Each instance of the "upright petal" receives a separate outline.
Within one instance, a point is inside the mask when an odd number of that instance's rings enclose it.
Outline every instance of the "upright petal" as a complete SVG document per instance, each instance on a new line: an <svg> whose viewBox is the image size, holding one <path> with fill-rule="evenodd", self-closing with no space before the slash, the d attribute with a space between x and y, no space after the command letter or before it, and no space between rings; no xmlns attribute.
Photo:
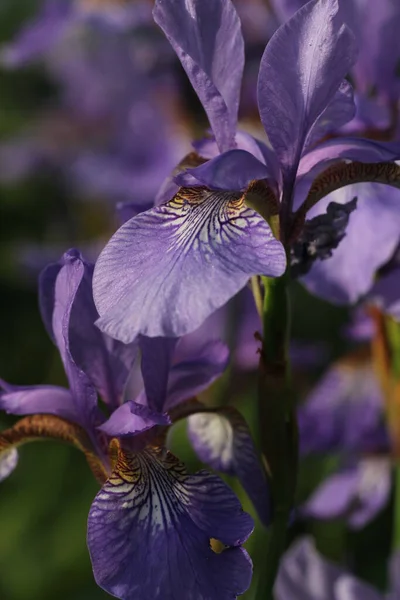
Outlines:
<svg viewBox="0 0 400 600"><path fill-rule="evenodd" d="M218 539L228 546L239 546L251 533L253 526L251 518L241 510L240 504L230 489L215 476L202 471L192 476L187 475L183 465L165 450L152 448L135 455L120 450L113 473L95 499L90 510L88 524L88 544L97 583L112 595L125 600L136 600L139 594L141 600L181 600L183 590L187 600L232 600L248 588L251 577L251 563L248 556L241 548L231 547L219 554L214 554L210 547L210 538Z"/></svg>
<svg viewBox="0 0 400 600"><path fill-rule="evenodd" d="M229 358L229 351L226 345L218 340L214 340L201 345L195 352L183 352L185 344L185 338L181 339L178 343L175 355L175 362L169 374L167 396L165 410L170 410L181 402L188 399L192 398L211 385L213 381L222 375L228 364Z"/></svg>
<svg viewBox="0 0 400 600"><path fill-rule="evenodd" d="M178 56L206 112L221 152L235 146L235 135L242 77L244 64L244 45L239 18L233 5L230 0L157 0L153 13L155 21L163 30Z"/></svg>
<svg viewBox="0 0 400 600"><path fill-rule="evenodd" d="M53 330L53 314L55 302L55 290L56 280L63 264L61 259L61 261L47 265L41 272L39 276L39 288L38 292L39 296L39 307L42 319L47 332L55 344L56 342Z"/></svg>
<svg viewBox="0 0 400 600"><path fill-rule="evenodd" d="M63 260L64 264L58 274L55 282L52 327L55 340L61 356L68 379L76 411L79 416L79 423L90 430L99 419L97 411L97 396L92 384L88 377L76 364L71 354L69 328L73 304L80 285L84 276L84 265L77 250L72 250L64 254Z"/></svg>
<svg viewBox="0 0 400 600"><path fill-rule="evenodd" d="M214 311L245 286L250 276L256 274L279 276L285 271L286 258L282 244L275 239L268 225L255 211L246 207L240 193L214 192L203 188L183 189L171 202L134 217L120 228L100 255L94 273L94 298L100 317L98 324L101 329L113 337L128 344L139 333L152 337L161 336L180 336L194 330Z"/></svg>
<svg viewBox="0 0 400 600"><path fill-rule="evenodd" d="M123 392L134 361L137 355L137 341L125 345L101 333L95 323L99 315L94 305L92 287L93 265L84 261L81 255L75 259L83 265L84 273L73 300L68 327L68 336L71 355L78 366L87 375L106 403L115 408L121 404Z"/></svg>
<svg viewBox="0 0 400 600"><path fill-rule="evenodd" d="M276 152L287 182L293 183L294 176L302 153L317 121L334 97L345 76L354 62L355 56L354 36L338 17L338 0L313 0L301 9L274 34L266 48L261 63L258 84L258 100L261 118L270 141Z"/></svg>
<svg viewBox="0 0 400 600"><path fill-rule="evenodd" d="M188 432L193 446L201 460L217 471L237 476L253 503L264 526L269 526L272 515L272 503L266 473L254 444L249 428L241 415L233 409L222 409L215 413L207 412L195 414L188 418Z"/></svg>
<svg viewBox="0 0 400 600"><path fill-rule="evenodd" d="M356 112L356 106L354 102L353 91L352 87L347 80L343 80L336 93L331 101L326 108L318 118L308 135L305 150L313 145L318 141L337 130L352 120Z"/></svg>
<svg viewBox="0 0 400 600"><path fill-rule="evenodd" d="M144 385L144 392L146 397L146 401L149 407L154 410L160 412L164 411L166 402L167 395L168 381L170 374L175 347L177 342L177 338L152 338L140 336L139 341L140 349L142 354L141 363L141 369Z"/></svg>

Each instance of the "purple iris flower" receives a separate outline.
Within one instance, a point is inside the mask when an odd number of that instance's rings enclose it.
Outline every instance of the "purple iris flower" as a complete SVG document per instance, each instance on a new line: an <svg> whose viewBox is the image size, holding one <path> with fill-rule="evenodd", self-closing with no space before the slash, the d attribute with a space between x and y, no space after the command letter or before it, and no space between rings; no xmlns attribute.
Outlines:
<svg viewBox="0 0 400 600"><path fill-rule="evenodd" d="M2 382L0 408L12 414L25 415L12 429L0 432L0 479L6 477L16 465L17 457L14 446L33 438L53 437L72 442L84 451L92 470L103 485L90 508L88 527L88 544L97 583L110 593L125 600L136 598L180 600L183 586L188 597L229 600L244 592L250 584L252 566L250 558L241 546L253 530L253 521L242 509L233 492L216 476L204 471L189 476L181 462L166 449L165 442L169 426L177 419L189 416L191 437L201 459L220 471L239 476L266 525L270 519L270 500L265 472L244 419L233 408L209 409L196 400L196 396L219 376L227 365L228 351L221 342L213 341L194 348L183 339L140 337L136 343L126 345L107 337L94 325L97 315L91 292L93 267L84 261L77 250L69 250L60 261L43 270L40 281L40 306L46 328L59 349L69 383L69 389L52 386L15 386ZM134 401L126 398L127 382L139 349L141 356L141 369L144 387ZM228 548L218 555L210 547L210 538L217 539ZM97 402L97 393L102 397L102 410Z"/></svg>
<svg viewBox="0 0 400 600"><path fill-rule="evenodd" d="M361 139L344 138L315 145L317 141L353 118L354 108L351 87L344 79L356 57L354 37L339 16L337 0L311 1L277 31L268 44L261 61L258 82L258 102L261 119L272 148L246 134L237 132L237 114L244 61L243 52L244 45L238 17L231 3L214 0L179 2L169 0L155 3L154 17L165 33L182 63L207 113L215 139L199 145L198 152L210 160L176 175L175 182L183 186L173 199L130 220L115 234L99 257L94 276L94 297L100 316L99 327L113 337L129 343L139 332L150 336L183 334L195 329L210 314L241 288L252 275L280 276L286 267L283 245L275 238L267 222L279 216L280 238L287 243L290 237L291 210L305 199L316 176L333 162L345 160L371 162L387 161L400 157L399 145L392 146ZM344 213L338 218L337 209L331 210L335 219L330 235L334 248L343 236L352 207L338 208ZM261 189L253 180L267 180L269 184ZM385 231L386 238L392 240L393 231ZM320 256L324 258L330 253L323 248ZM395 209L390 202L392 224Z"/></svg>
<svg viewBox="0 0 400 600"><path fill-rule="evenodd" d="M385 594L378 591L365 582L359 580L339 566L323 558L317 551L312 538L301 538L294 543L283 557L275 586L276 600L396 600L400 594L399 564L400 556L398 551L391 557L389 573L389 591Z"/></svg>
<svg viewBox="0 0 400 600"><path fill-rule="evenodd" d="M317 487L299 511L303 516L321 519L346 518L349 526L356 529L364 526L380 512L388 502L391 490L391 470L389 434L384 421L384 398L370 359L355 354L331 367L311 393L298 412L300 437L300 447L302 455L333 453L340 456L339 469Z"/></svg>

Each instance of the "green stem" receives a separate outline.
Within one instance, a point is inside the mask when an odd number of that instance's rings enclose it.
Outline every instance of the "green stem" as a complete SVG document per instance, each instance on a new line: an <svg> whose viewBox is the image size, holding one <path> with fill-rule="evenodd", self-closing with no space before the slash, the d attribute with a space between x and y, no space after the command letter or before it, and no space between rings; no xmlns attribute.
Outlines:
<svg viewBox="0 0 400 600"><path fill-rule="evenodd" d="M400 465L397 464L395 468L395 483L394 487L395 491L394 498L394 513L393 517L394 521L393 534L393 553L400 550Z"/></svg>
<svg viewBox="0 0 400 600"><path fill-rule="evenodd" d="M258 584L256 600L273 600L273 586L278 571L280 559L285 549L287 525L293 503L297 470L296 420L290 392L290 366L288 356L288 351L290 328L290 312L287 285L288 285L288 273L280 278L271 279L262 278L265 290L263 313L263 342L260 361L258 402L261 449L268 463L274 508L274 518L270 529L265 568Z"/></svg>
<svg viewBox="0 0 400 600"><path fill-rule="evenodd" d="M392 409L389 418L394 419L395 445L397 448L399 431L399 423L400 417L398 405L398 396L400 392L400 324L390 317L386 317L385 321L387 338L390 350L390 359L391 381L389 402ZM394 503L393 526L393 537L392 541L393 547L393 552L400 550L400 470L399 455L396 456L397 461L395 465Z"/></svg>

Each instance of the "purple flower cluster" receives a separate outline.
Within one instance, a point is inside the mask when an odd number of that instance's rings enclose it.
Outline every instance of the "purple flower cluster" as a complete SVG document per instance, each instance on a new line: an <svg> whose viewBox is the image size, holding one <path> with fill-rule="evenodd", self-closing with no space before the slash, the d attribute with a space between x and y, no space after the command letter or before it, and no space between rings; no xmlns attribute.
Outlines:
<svg viewBox="0 0 400 600"><path fill-rule="evenodd" d="M262 3L225 0L161 0L132 2L76 0L47 0L38 15L2 50L2 64L12 69L38 61L61 90L58 103L44 111L31 131L0 146L0 175L3 180L18 179L42 167L59 171L74 194L111 198L123 223L106 244L93 265L72 249L42 271L39 280L40 309L44 325L60 354L69 387L50 385L20 386L1 381L0 410L22 418L0 434L0 480L5 480L18 464L17 446L33 439L50 438L69 442L82 451L101 488L89 509L87 543L97 584L121 600L232 600L247 591L252 581L252 559L243 547L255 525L230 486L215 473L236 477L251 502L259 528L272 526L267 570L274 568L274 525L286 510L297 521L342 519L350 529L360 530L387 506L392 490L392 469L400 454L400 425L397 414L400 397L400 215L399 44L400 9L397 2L349 0L271 0L268 10ZM289 358L295 370L325 364L329 351L290 340L285 300L296 278L311 293L333 304L357 305L347 336L350 350L330 365L312 390L309 383L298 407L291 401ZM275 586L275 600L331 600L397 598L399 594L398 548L392 559L391 587L386 597L320 556L309 538L297 540L282 559ZM298 458L307 460L311 455L336 457L335 465L306 498L294 505ZM174 424L186 418L188 439L200 462L209 468L192 474L168 448ZM210 130L199 134L196 110L185 108L183 78L177 57L208 118ZM257 413L261 431L257 440L234 401L235 394L245 399L245 414ZM259 378L244 390L236 382L257 370ZM258 572L259 598L272 599L273 578L265 595ZM254 56L260 55L255 83Z"/></svg>

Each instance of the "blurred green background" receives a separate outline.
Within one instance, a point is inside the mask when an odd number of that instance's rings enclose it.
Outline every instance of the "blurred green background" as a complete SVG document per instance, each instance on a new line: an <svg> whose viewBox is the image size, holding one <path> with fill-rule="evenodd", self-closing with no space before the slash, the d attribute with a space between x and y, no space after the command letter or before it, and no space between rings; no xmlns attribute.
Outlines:
<svg viewBox="0 0 400 600"><path fill-rule="evenodd" d="M83 458L76 450L46 441L21 448L19 468L0 486L0 600L100 600L107 597L94 583L85 541L87 512L98 487ZM42 325L37 305L36 272L34 267L27 265L21 257L31 246L41 251L54 244L66 249L105 233L102 223L110 221L106 206L102 205L103 216L92 204L81 203L67 194L58 178L49 174L33 176L26 182L0 186L0 296L1 300L0 373L2 378L16 384L52 383L65 384L65 378L58 355ZM290 529L291 538L306 531L315 534L320 548L333 559L342 560L351 554L354 571L380 587L384 584L386 559L390 547L391 511L390 507L359 534L350 533L341 522L318 524L295 523ZM32 68L13 72L0 71L0 141L27 128L40 107L57 93L41 70ZM297 340L326 342L331 357L338 357L346 348L340 331L348 318L348 313L310 297L299 285L293 288L293 335ZM2 0L0 4L0 42L9 41L23 20L35 13L35 3L30 0ZM298 497L303 499L333 465L332 461L311 459L302 465ZM227 399L238 406L254 426L255 374L246 374L246 392ZM185 427L182 423L173 436L172 448L193 470L199 465L186 442ZM257 571L263 568L265 533L260 530L249 541L248 548L253 557ZM317 372L296 375L300 399L318 376ZM253 510L236 482L231 481L247 510ZM0 429L13 424L13 418L0 414ZM244 598L252 600L255 585Z"/></svg>

